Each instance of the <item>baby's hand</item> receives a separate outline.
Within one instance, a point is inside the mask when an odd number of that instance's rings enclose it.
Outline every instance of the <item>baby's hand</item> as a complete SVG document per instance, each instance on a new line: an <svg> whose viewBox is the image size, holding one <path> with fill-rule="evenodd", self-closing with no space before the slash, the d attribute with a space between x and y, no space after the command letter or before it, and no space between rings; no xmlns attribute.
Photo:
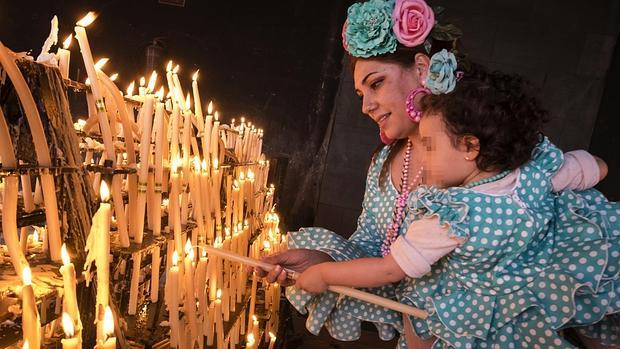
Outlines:
<svg viewBox="0 0 620 349"><path fill-rule="evenodd" d="M328 284L323 280L322 269L322 265L318 264L310 267L305 270L297 279L295 283L295 286L311 293L321 293L327 290Z"/></svg>

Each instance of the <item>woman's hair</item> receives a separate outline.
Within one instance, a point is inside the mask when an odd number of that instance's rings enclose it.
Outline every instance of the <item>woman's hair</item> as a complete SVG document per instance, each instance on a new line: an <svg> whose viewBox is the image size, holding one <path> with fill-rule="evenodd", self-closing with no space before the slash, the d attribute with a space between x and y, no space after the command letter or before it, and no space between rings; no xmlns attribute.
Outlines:
<svg viewBox="0 0 620 349"><path fill-rule="evenodd" d="M539 142L544 123L548 121L549 115L540 102L533 94L531 85L520 76L488 71L480 65L472 64L469 70L464 72L463 76L457 83L453 93L437 95L427 95L422 98L421 109L424 113L439 113L455 146L461 142L464 136L472 135L479 140L480 148L476 163L478 168L485 171L514 170L528 161L535 146Z"/></svg>

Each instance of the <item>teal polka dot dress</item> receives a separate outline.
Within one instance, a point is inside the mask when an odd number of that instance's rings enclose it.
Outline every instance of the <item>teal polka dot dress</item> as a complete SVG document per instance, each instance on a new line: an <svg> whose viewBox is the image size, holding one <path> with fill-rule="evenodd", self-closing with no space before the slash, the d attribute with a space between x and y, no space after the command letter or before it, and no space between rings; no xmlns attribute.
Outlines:
<svg viewBox="0 0 620 349"><path fill-rule="evenodd" d="M439 216L441 222L449 225L451 235L467 239L464 243L434 265L432 271L418 279L407 278L396 284L366 290L427 310L429 316L426 320L412 319L415 331L422 338L438 337L434 348L573 348L571 344L560 336L559 330L574 326L583 335L600 339L605 345L620 344L620 286L619 275L620 255L620 205L608 201L595 190L553 193L550 179L563 163L562 152L544 138L533 152L532 160L518 170L518 181L510 194L494 195L460 187L443 190L430 187L418 187L409 198L406 220L399 233L403 235L412 220L433 215ZM379 189L378 176L389 151L387 147L377 155L369 171L363 209L355 234L348 241L322 228L308 228L289 234L290 248L308 248L324 251L338 261L368 256L380 256L379 249L391 217L396 191L388 179L387 188ZM291 287L287 289L287 297L301 313L309 312L307 328L316 335L323 325L335 339L354 340L360 338L360 321L371 321L378 327L380 338L388 340L403 329L400 314L329 292L315 296ZM401 335L399 347L407 347Z"/></svg>

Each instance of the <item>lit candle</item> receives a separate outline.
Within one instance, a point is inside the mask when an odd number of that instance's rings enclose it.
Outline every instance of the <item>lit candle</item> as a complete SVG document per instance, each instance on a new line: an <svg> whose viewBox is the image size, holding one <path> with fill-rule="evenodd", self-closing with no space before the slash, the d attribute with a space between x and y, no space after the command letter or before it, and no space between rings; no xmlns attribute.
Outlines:
<svg viewBox="0 0 620 349"><path fill-rule="evenodd" d="M63 43L63 48L59 48L56 55L57 55L58 63L60 72L63 79L68 79L69 68L70 60L70 54L69 47L71 43L72 39L72 34L70 34Z"/></svg>
<svg viewBox="0 0 620 349"><path fill-rule="evenodd" d="M269 334L270 340L268 349L273 349L275 345L276 339L276 335L271 332L269 332Z"/></svg>
<svg viewBox="0 0 620 349"><path fill-rule="evenodd" d="M179 320L179 310L178 306L179 298L179 291L178 287L179 279L179 272L178 261L179 257L177 251L174 251L172 257L172 266L169 271L169 277L165 287L170 289L168 303L169 319L171 330L171 347L175 348L179 346L179 333L180 329Z"/></svg>
<svg viewBox="0 0 620 349"><path fill-rule="evenodd" d="M116 349L116 339L114 336L114 320L112 312L109 306L106 306L105 310L104 319L104 326L105 336L102 342L97 345L97 349Z"/></svg>
<svg viewBox="0 0 620 349"><path fill-rule="evenodd" d="M186 316L189 320L190 331L192 340L190 348L194 348L194 342L197 337L196 308L195 288L194 279L194 268L193 263L195 258L194 253L190 239L188 239L185 246L185 253L186 255L184 263L185 287L185 301L184 303Z"/></svg>
<svg viewBox="0 0 620 349"><path fill-rule="evenodd" d="M257 348L256 343L256 339L254 333L248 333L248 335L246 337L246 349L253 349Z"/></svg>
<svg viewBox="0 0 620 349"><path fill-rule="evenodd" d="M214 311L216 328L217 340L217 349L224 349L224 332L222 314L222 307L221 302L222 292L220 288L217 291L215 303L215 313Z"/></svg>
<svg viewBox="0 0 620 349"><path fill-rule="evenodd" d="M41 333L40 331L41 327L39 314L36 305L35 295L32 286L32 277L30 268L27 265L23 270L22 305L22 319L23 339L29 343L29 347L33 349L39 349L41 342Z"/></svg>
<svg viewBox="0 0 620 349"><path fill-rule="evenodd" d="M65 244L63 244L61 248L61 254L63 262L63 266L60 267L60 272L63 277L64 292L63 299L63 311L69 315L72 322L75 321L78 325L78 331L81 330L81 326L80 317L76 294L76 277L75 268L69 257Z"/></svg>
<svg viewBox="0 0 620 349"><path fill-rule="evenodd" d="M175 250L182 251L183 247L181 237L181 227L179 207L180 184L179 182L178 165L180 161L178 158L175 158L172 163L171 168L171 189L169 199L169 219L171 219L173 224L173 232L175 243Z"/></svg>
<svg viewBox="0 0 620 349"><path fill-rule="evenodd" d="M214 121L212 130L211 134L210 145L210 152L215 159L216 157L219 161L219 142L220 138L219 131L219 126L220 124L217 111L216 113L215 111L214 117Z"/></svg>
<svg viewBox="0 0 620 349"><path fill-rule="evenodd" d="M62 318L62 324L63 330L65 334L65 338L61 340L62 348L65 349L81 349L81 341L79 337L75 336L75 330L73 320L69 314L63 311Z"/></svg>
<svg viewBox="0 0 620 349"><path fill-rule="evenodd" d="M259 339L260 337L258 331L259 333L259 322L255 314L252 317L252 326L251 333L256 340L258 341L261 339Z"/></svg>

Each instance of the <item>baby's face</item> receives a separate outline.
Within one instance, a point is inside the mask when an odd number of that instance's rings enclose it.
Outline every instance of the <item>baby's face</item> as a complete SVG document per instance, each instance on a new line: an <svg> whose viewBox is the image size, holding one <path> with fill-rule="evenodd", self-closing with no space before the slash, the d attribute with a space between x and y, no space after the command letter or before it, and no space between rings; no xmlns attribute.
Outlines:
<svg viewBox="0 0 620 349"><path fill-rule="evenodd" d="M419 128L420 138L424 148L424 171L426 180L426 184L444 187L459 186L471 172L472 161L465 160L467 153L464 145L456 145L448 133L442 118L439 114L424 114L420 121Z"/></svg>

